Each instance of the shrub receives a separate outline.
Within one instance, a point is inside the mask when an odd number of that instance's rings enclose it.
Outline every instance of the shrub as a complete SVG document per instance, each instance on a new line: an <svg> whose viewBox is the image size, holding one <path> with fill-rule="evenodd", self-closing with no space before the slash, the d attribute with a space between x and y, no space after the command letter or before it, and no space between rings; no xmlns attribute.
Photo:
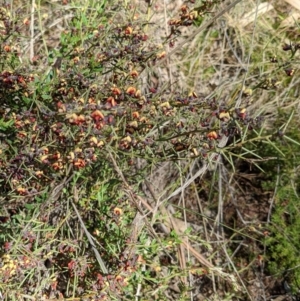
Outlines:
<svg viewBox="0 0 300 301"><path fill-rule="evenodd" d="M0 241L3 247L0 288L6 299L30 294L38 298L54 298L77 296L118 299L120 295L132 296L134 289L143 281L147 290L160 285L154 281L158 269L153 258L166 249L172 254L181 241L176 235L148 243L148 235L133 232L139 207L137 200L138 187L153 163L200 158L204 160L213 159L210 155L219 151L218 144L223 137L228 137L240 147L246 143L248 132L261 126L261 117L253 118L248 107L250 94L244 92L242 106L232 107L227 101L201 95L194 91L167 92L168 88L143 85L147 70L156 66L166 55L161 45L156 44L145 32L145 25L152 25L135 15L135 7L102 1L102 5L86 11L75 8L69 26L62 32L59 46L28 60L21 50L28 19L21 21L20 16L10 16L7 6L0 9L0 19L4 25L1 35L0 63L2 67L0 78L1 115L0 120L1 141L0 152L0 173L1 205L6 208L2 218ZM193 10L184 5L178 18L170 22L171 34L164 43L173 46L179 33L178 29L201 21L200 17L221 1L209 2ZM135 158L141 158L147 163L142 171L134 167ZM150 268L145 272L139 267L144 264ZM164 288L158 290L160 297ZM174 276L179 271L174 267Z"/></svg>

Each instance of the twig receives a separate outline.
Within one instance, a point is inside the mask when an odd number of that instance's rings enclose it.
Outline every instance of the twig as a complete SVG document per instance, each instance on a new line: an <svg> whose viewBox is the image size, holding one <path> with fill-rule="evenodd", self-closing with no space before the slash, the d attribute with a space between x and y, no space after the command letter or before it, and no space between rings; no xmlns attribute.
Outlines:
<svg viewBox="0 0 300 301"><path fill-rule="evenodd" d="M34 56L34 20L35 4L35 0L32 0L31 9L31 13L30 30L30 35L31 33L30 40L30 60L32 60Z"/></svg>
<svg viewBox="0 0 300 301"><path fill-rule="evenodd" d="M278 163L277 168L277 177L274 191L273 196L270 203L267 219L267 223L269 224L271 219L271 215L275 199L275 195L276 196L279 184L280 176L279 177L280 171L280 166Z"/></svg>

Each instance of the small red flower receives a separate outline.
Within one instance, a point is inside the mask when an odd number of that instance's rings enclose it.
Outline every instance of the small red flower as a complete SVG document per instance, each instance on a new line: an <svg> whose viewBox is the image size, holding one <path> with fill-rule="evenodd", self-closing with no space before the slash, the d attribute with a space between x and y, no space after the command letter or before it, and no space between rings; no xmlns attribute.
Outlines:
<svg viewBox="0 0 300 301"><path fill-rule="evenodd" d="M75 269L76 265L76 264L75 260L71 260L68 264L68 269L71 271Z"/></svg>
<svg viewBox="0 0 300 301"><path fill-rule="evenodd" d="M6 252L10 250L12 246L12 243L10 242L5 242L3 246L3 248Z"/></svg>

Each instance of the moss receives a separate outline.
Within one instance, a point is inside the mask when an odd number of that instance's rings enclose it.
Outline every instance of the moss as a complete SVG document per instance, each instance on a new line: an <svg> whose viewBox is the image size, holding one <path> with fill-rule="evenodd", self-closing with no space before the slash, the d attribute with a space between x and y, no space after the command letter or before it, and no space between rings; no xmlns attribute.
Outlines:
<svg viewBox="0 0 300 301"><path fill-rule="evenodd" d="M266 253L267 257L267 268L270 274L287 279L294 292L300 284L300 251L300 222L299 218L300 206L299 199L300 185L300 176L297 171L300 164L300 147L297 141L300 141L300 135L298 130L299 122L296 118L292 118L291 112L286 112L280 111L273 130L278 128L278 132L273 136L273 146L264 144L258 147L257 154L264 157L277 157L277 159L264 162L261 166L265 173L265 180L262 186L264 190L275 191L273 209L271 216L271 221L268 227L270 234L265 241L267 249ZM289 127L284 127L289 122Z"/></svg>
<svg viewBox="0 0 300 301"><path fill-rule="evenodd" d="M291 185L286 185L279 188L277 193L274 212L272 215L272 221L269 228L271 234L266 240L267 251L268 259L267 264L269 272L278 276L287 278L291 287L295 292L300 282L300 269L298 268L300 265L300 226L299 213L300 209L299 198Z"/></svg>

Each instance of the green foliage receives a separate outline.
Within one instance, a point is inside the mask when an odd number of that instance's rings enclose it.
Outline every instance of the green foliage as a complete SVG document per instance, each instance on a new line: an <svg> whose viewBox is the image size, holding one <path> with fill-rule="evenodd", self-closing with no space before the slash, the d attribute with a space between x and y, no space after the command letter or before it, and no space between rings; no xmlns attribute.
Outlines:
<svg viewBox="0 0 300 301"><path fill-rule="evenodd" d="M299 200L299 196L295 190L295 188L299 191L299 187L293 187L291 184L286 183L284 186L279 186L275 199L275 209L272 215L272 222L269 228L271 236L266 239L266 246L268 247L267 258L267 265L270 273L286 279L295 292L299 291L300 277L300 272L299 268L300 264L299 256L300 244L299 245L300 238L299 234L300 228L299 215L300 209ZM299 176L298 178L298 184L299 182Z"/></svg>
<svg viewBox="0 0 300 301"><path fill-rule="evenodd" d="M280 111L274 126L273 131L277 129L276 133L273 137L273 142L276 147L264 144L258 147L256 153L263 157L277 157L277 159L269 160L261 164L261 166L265 174L265 180L262 184L264 189L274 191L274 206L272 210L271 222L268 227L269 235L265 240L267 248L267 265L268 271L272 274L286 279L295 292L299 291L300 277L299 267L300 263L299 257L300 225L298 216L300 211L299 197L300 187L300 178L298 170L300 163L300 147L298 141L300 141L300 137L298 129L300 121L293 117L293 112L288 112Z"/></svg>

